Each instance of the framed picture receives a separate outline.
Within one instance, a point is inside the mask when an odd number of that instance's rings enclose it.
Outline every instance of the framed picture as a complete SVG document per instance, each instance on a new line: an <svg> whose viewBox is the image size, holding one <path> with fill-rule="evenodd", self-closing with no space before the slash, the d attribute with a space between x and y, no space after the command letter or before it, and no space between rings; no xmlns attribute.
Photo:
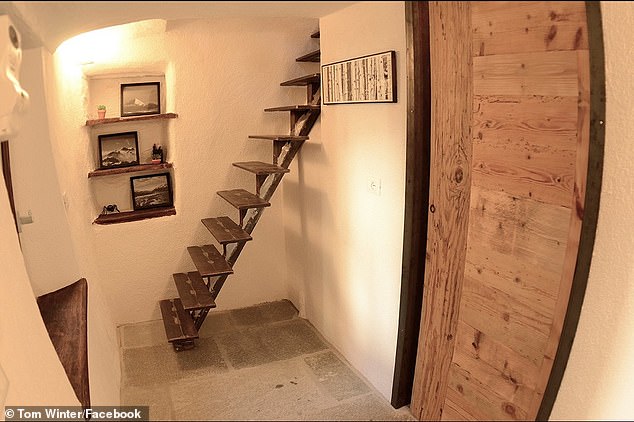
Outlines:
<svg viewBox="0 0 634 422"><path fill-rule="evenodd" d="M160 82L143 83L121 84L121 117L155 114L160 114Z"/></svg>
<svg viewBox="0 0 634 422"><path fill-rule="evenodd" d="M325 105L334 104L357 103L384 103L397 102L395 56L395 50L375 54L323 65L321 66L322 74L321 85L323 102Z"/></svg>
<svg viewBox="0 0 634 422"><path fill-rule="evenodd" d="M133 210L139 210L152 208L169 207L173 206L173 201L171 184L170 173L155 174L142 176L130 177L131 185Z"/></svg>
<svg viewBox="0 0 634 422"><path fill-rule="evenodd" d="M129 132L98 135L99 145L100 169L133 166L139 164L138 135L136 131L134 132Z"/></svg>

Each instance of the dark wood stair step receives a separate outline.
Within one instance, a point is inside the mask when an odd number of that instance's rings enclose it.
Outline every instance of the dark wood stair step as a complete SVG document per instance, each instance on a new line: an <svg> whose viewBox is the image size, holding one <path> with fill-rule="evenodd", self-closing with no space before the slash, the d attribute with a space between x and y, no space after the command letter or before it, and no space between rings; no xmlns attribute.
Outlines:
<svg viewBox="0 0 634 422"><path fill-rule="evenodd" d="M320 62L320 51L318 48L318 50L311 52L300 57L295 60L298 62Z"/></svg>
<svg viewBox="0 0 634 422"><path fill-rule="evenodd" d="M269 207L271 204L258 196L243 189L233 189L235 190L218 191L217 194L239 210L245 210L253 208L258 208Z"/></svg>
<svg viewBox="0 0 634 422"><path fill-rule="evenodd" d="M203 246L191 246L187 248L191 258L201 277L210 277L234 273L231 267L217 249L212 245L205 245Z"/></svg>
<svg viewBox="0 0 634 422"><path fill-rule="evenodd" d="M250 135L248 139L258 139L278 141L287 142L296 142L308 140L310 138L307 136L283 135Z"/></svg>
<svg viewBox="0 0 634 422"><path fill-rule="evenodd" d="M182 273L173 274L173 278L180 297L183 308L188 311L211 308L215 308L216 306L215 302L209 290L198 272L190 272L186 274Z"/></svg>
<svg viewBox="0 0 634 422"><path fill-rule="evenodd" d="M320 30L318 30L312 34L311 35L310 37L313 38L320 38Z"/></svg>
<svg viewBox="0 0 634 422"><path fill-rule="evenodd" d="M272 174L287 173L291 171L273 164L257 161L251 161L249 162L237 162L232 164L237 167L257 175L268 175Z"/></svg>
<svg viewBox="0 0 634 422"><path fill-rule="evenodd" d="M297 111L314 110L318 110L321 108L320 105L314 105L308 104L306 105L294 105L268 108L263 111L267 112L271 112L290 111Z"/></svg>
<svg viewBox="0 0 634 422"><path fill-rule="evenodd" d="M216 218L211 218L201 219L202 222L209 231L222 246L230 243L234 243L253 240L251 236L227 216L224 216Z"/></svg>
<svg viewBox="0 0 634 422"><path fill-rule="evenodd" d="M167 299L159 302L167 338L169 342L192 341L199 337L193 321L189 313L184 309L180 299L176 298L174 299Z"/></svg>
<svg viewBox="0 0 634 422"><path fill-rule="evenodd" d="M283 82L279 85L284 86L303 86L320 83L320 76L319 72L314 74L311 74Z"/></svg>

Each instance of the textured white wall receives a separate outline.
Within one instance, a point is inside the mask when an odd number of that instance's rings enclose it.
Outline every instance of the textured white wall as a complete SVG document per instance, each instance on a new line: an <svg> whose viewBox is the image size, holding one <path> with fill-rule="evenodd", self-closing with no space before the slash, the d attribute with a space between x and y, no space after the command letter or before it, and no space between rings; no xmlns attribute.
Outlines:
<svg viewBox="0 0 634 422"><path fill-rule="evenodd" d="M364 2L320 18L322 64L389 50L396 50L398 102L390 104L352 104L323 106L321 117L321 139L313 135L303 148L298 166L294 166L285 187L285 211L287 254L291 299L301 307L304 314L386 398L390 398L397 336L402 254L404 203L406 122L405 15L403 2ZM370 178L381 179L381 196L374 195L368 188Z"/></svg>
<svg viewBox="0 0 634 422"><path fill-rule="evenodd" d="M294 61L311 43L309 35L318 26L315 19L214 19L208 20L186 20L168 23L167 32L147 36L121 37L116 66L105 67L110 75L138 74L147 69L156 71L157 63L162 64L165 77L166 111L179 113L179 119L153 124L167 126L160 133L169 135L167 153L174 166L173 179L176 216L105 226L91 225L107 199L129 197L129 176L87 180L86 174L96 166L96 132L82 126L86 118L94 115L93 104L102 102L103 89L91 90L96 81L86 79L72 54L61 46L55 55L54 81L56 120L52 127L61 188L66 193L69 221L83 255L81 259L99 282L115 321L120 324L160 318L158 300L177 296L171 273L195 270L186 250L187 246L214 243L213 238L200 222L201 218L225 215L238 219L238 212L216 195L217 190L244 188L254 192L255 177L232 166L231 162L251 160L271 161L271 144L246 139L251 134L288 133L288 115L264 113L263 108L296 103L303 93L280 87L278 83L304 73L305 65ZM286 268L281 195L276 195L253 234L255 239L248 244L218 299L218 308L234 308L287 297ZM111 127L113 131L148 128L152 123L126 124ZM98 75L84 66L90 78ZM131 59L128 69L126 58Z"/></svg>
<svg viewBox="0 0 634 422"><path fill-rule="evenodd" d="M82 277L75 255L74 246L72 242L57 178L49 133L43 77L43 50L38 48L23 51L23 61L21 73L21 83L30 95L30 103L26 112L21 118L21 131L11 143L12 176L17 213L26 217L28 210L32 212L33 224L23 225L20 237L24 258L34 292L38 296L66 286Z"/></svg>
<svg viewBox="0 0 634 422"><path fill-rule="evenodd" d="M603 179L598 225L590 273L580 320L573 347L551 419L576 420L634 420L631 381L634 377L634 251L634 151L632 144L634 99L631 95L634 89L632 45L634 45L634 4L627 2L601 2L606 65L606 132Z"/></svg>

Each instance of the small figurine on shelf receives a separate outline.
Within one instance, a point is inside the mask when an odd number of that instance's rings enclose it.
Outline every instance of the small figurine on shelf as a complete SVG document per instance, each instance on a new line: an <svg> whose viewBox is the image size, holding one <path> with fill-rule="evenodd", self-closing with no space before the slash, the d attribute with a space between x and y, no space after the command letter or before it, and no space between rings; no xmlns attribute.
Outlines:
<svg viewBox="0 0 634 422"><path fill-rule="evenodd" d="M98 105L97 108L98 115L98 119L103 119L105 118L106 110L106 106L104 105Z"/></svg>
<svg viewBox="0 0 634 422"><path fill-rule="evenodd" d="M160 164L164 162L163 159L163 151L161 146L159 144L158 148L156 144L153 145L152 156L152 163L155 164Z"/></svg>
<svg viewBox="0 0 634 422"><path fill-rule="evenodd" d="M103 209L101 215L104 215L114 213L119 213L120 211L117 206L116 204L111 204L103 207Z"/></svg>

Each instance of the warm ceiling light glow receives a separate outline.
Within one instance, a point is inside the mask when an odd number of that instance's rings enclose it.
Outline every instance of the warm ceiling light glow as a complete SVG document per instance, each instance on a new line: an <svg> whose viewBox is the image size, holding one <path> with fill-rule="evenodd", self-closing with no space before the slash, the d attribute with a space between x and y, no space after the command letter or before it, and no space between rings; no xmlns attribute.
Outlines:
<svg viewBox="0 0 634 422"><path fill-rule="evenodd" d="M116 59L119 53L125 30L125 24L84 33L67 40L60 45L56 51L63 59L66 63L70 64L81 65L97 63L106 63Z"/></svg>

